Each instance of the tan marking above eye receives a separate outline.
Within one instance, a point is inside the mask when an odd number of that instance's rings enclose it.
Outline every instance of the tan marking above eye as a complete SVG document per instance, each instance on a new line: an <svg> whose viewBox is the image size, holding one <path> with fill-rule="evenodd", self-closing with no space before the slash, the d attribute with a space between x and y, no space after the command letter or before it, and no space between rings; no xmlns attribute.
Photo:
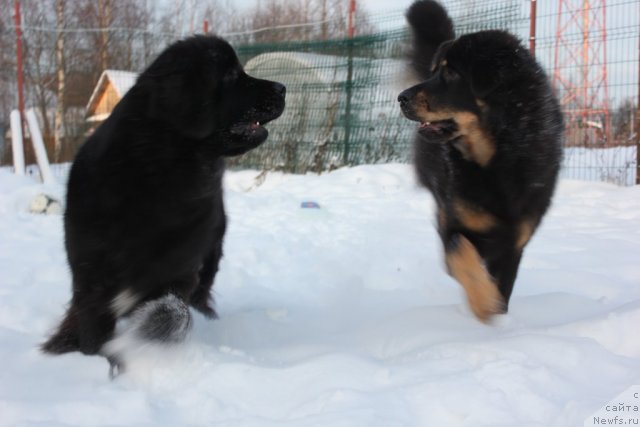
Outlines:
<svg viewBox="0 0 640 427"><path fill-rule="evenodd" d="M446 67L448 64L447 60L445 59L441 61L440 64L441 67Z"/></svg>
<svg viewBox="0 0 640 427"><path fill-rule="evenodd" d="M483 232L488 232L497 225L498 219L493 215L482 208L473 205L461 199L455 199L453 205L455 216L461 224L469 230L482 233Z"/></svg>

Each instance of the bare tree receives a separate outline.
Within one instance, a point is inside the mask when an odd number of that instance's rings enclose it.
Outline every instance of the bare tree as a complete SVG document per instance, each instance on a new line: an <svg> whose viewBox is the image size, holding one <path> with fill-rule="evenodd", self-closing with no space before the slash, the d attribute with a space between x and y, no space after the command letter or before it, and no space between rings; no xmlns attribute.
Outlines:
<svg viewBox="0 0 640 427"><path fill-rule="evenodd" d="M65 0L56 0L56 25L57 29L56 52L57 83L56 104L56 109L54 121L54 162L59 162L62 146L62 137L65 106L64 100L65 82L64 40L65 18Z"/></svg>
<svg viewBox="0 0 640 427"><path fill-rule="evenodd" d="M12 26L12 16L13 6L11 0L0 0L0 123L4 124L8 124L10 110L15 107L12 102L15 97L15 79L16 75L15 66L15 32L10 29Z"/></svg>
<svg viewBox="0 0 640 427"><path fill-rule="evenodd" d="M55 81L55 59L54 55L55 49L55 41L50 37L50 33L39 31L24 31L24 40L25 84L25 96L27 105L35 105L39 111L42 122L42 129L45 139L51 136L49 109L53 102L53 94L51 90ZM52 1L41 1L37 2L23 2L23 20L25 27L55 28L50 11L52 5Z"/></svg>
<svg viewBox="0 0 640 427"><path fill-rule="evenodd" d="M253 41L260 43L288 41L324 40L331 38L347 38L348 0L262 0L254 10L248 11L251 27L247 30L255 31ZM370 24L367 11L361 6L356 11L355 22L357 23L358 35L371 33L374 27Z"/></svg>
<svg viewBox="0 0 640 427"><path fill-rule="evenodd" d="M633 98L626 98L619 104L617 108L613 109L611 116L612 133L615 145L628 145L635 144L634 138L635 134L634 124L635 118L638 108Z"/></svg>
<svg viewBox="0 0 640 427"><path fill-rule="evenodd" d="M102 70L106 70L109 65L109 57L108 53L109 41L109 28L112 23L112 18L113 4L111 0L98 0L97 16L99 28L101 29L99 46L100 58L100 65Z"/></svg>

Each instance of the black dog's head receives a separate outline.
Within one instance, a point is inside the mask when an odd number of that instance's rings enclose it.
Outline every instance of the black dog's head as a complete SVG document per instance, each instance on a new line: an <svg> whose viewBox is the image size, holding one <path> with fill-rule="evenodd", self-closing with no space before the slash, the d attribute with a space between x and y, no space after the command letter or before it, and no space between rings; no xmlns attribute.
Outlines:
<svg viewBox="0 0 640 427"><path fill-rule="evenodd" d="M486 115L491 109L509 101L509 90L522 76L521 70L531 67L522 67L523 62L530 62L527 52L515 37L504 31L491 30L465 35L457 39L447 41L441 44L433 57L430 76L427 80L400 93L398 99L403 113L408 119L420 122L419 133L430 139L452 139L470 132L477 132Z"/></svg>
<svg viewBox="0 0 640 427"><path fill-rule="evenodd" d="M266 140L268 132L263 125L281 116L285 105L285 87L279 83L250 77L244 72L232 47L224 40L211 36L196 36L175 43L169 47L141 74L136 85L137 89L146 88L148 102L145 114L160 125L178 133L186 138L197 140L213 139L216 151L225 156L239 155L258 146Z"/></svg>

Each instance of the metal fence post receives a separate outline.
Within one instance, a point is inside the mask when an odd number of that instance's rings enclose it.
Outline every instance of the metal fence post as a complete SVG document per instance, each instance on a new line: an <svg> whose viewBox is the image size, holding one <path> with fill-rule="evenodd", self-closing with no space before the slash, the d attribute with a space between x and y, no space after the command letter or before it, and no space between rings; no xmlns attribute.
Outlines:
<svg viewBox="0 0 640 427"><path fill-rule="evenodd" d="M636 185L640 185L640 33L638 39L638 93L636 109L635 131L636 141Z"/></svg>
<svg viewBox="0 0 640 427"><path fill-rule="evenodd" d="M348 45L348 66L346 86L346 95L345 118L345 132L344 143L343 162L345 166L349 164L350 139L351 133L351 105L352 101L353 79L353 39L349 38L347 41Z"/></svg>
<svg viewBox="0 0 640 427"><path fill-rule="evenodd" d="M530 0L530 28L529 47L531 54L535 57L536 38L537 4L537 0Z"/></svg>

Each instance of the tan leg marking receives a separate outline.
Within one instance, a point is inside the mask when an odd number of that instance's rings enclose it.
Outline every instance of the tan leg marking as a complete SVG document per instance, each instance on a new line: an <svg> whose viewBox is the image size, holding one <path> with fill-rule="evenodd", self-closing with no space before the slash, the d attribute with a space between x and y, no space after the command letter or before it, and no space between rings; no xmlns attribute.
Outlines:
<svg viewBox="0 0 640 427"><path fill-rule="evenodd" d="M472 205L460 199L456 199L453 204L456 217L467 229L477 232L486 232L495 227L498 221L493 215L481 208Z"/></svg>
<svg viewBox="0 0 640 427"><path fill-rule="evenodd" d="M519 224L517 233L516 248L522 250L529 241L535 230L535 227L533 222L525 220Z"/></svg>
<svg viewBox="0 0 640 427"><path fill-rule="evenodd" d="M484 322L488 321L493 315L504 312L504 302L496 284L488 272L481 258L473 244L467 239L461 236L460 241L457 247L446 255L446 262L451 274L463 287L466 293L470 308L478 319Z"/></svg>

